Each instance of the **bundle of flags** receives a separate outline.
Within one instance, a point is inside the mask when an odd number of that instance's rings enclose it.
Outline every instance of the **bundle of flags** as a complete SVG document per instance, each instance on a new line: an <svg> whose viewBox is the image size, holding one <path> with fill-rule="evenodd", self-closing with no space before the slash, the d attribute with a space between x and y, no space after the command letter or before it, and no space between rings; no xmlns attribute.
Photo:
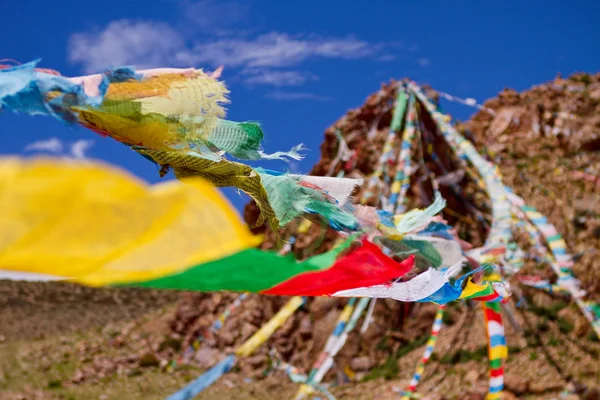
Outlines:
<svg viewBox="0 0 600 400"><path fill-rule="evenodd" d="M171 182L151 187L110 166L90 162L2 159L6 212L0 221L0 231L10 231L0 245L3 251L0 269L50 275L52 279L65 279L93 286L137 286L170 289L206 291L229 290L277 295L330 296L356 296L362 289L367 297L382 297L374 292L384 288L403 301L435 301L443 303L460 298L464 278L451 283L465 256L452 237L439 238L439 226L428 227L446 204L439 194L429 208L398 215L352 204L348 199L363 180L295 175L257 168L227 158L244 160L300 158L301 144L289 151L265 154L260 147L264 135L258 123L224 120L228 92L216 73L210 74L200 70L164 68L138 71L130 67L115 68L96 75L68 78L55 71L39 69L36 61L19 66L0 66L0 107L23 113L48 115L70 124L77 123L101 135L115 139L161 167L161 175L171 170L184 184ZM232 208L205 180L215 186L233 186L251 195L262 212L258 223L267 222L274 232L298 217L316 216L343 235L354 234L330 252L302 260L255 248L260 241L241 222ZM431 269L409 281L397 282L414 267L415 258L420 264L442 269ZM470 297L491 291L491 285L477 285L469 279L465 287ZM406 286L411 293L425 284L431 289L425 296L403 295ZM43 185L36 184L42 175L48 178ZM36 218L23 219L34 213Z"/></svg>
<svg viewBox="0 0 600 400"><path fill-rule="evenodd" d="M389 135L359 204L352 202L352 195L364 180L291 174L249 166L248 161L302 159L303 145L269 154L262 150L264 134L260 124L251 121L237 122L224 119L228 92L217 71L211 74L195 68L138 70L130 67L115 68L96 75L68 78L58 72L37 68L38 61L22 65L0 67L0 108L28 114L51 116L67 124L78 124L100 135L117 140L159 167L161 176L172 171L179 180L151 186L108 164L78 160L0 158L0 255L0 276L23 279L66 280L92 286L129 286L206 292L223 290L285 296L318 296L388 298L406 302L432 302L442 305L461 299L481 300L486 322L490 355L490 398L498 398L503 386L503 362L507 351L499 305L511 294L498 269L489 264L521 263L522 254L511 241L516 220L545 241L551 251L544 255L559 277L556 285L532 277L520 280L526 285L570 293L597 331L600 318L597 305L585 301L572 272L573 263L556 228L503 185L498 168L486 159L456 131L413 81L399 91ZM331 251L304 259L256 248L263 238L252 234L216 187L233 186L253 198L261 212L257 224L267 223L274 233L298 218L315 218L339 233L341 239ZM458 157L460 169L434 181L434 203L423 209L405 210L411 170L411 149L418 136L418 112L428 112L441 135ZM493 222L484 247L469 250L438 214L447 206L436 185L453 186L470 170L468 162L477 169L476 184L490 195ZM365 205L393 160L398 133L402 134L389 198L380 198L380 209ZM420 376L436 340L432 340L417 372ZM471 272L461 272L465 263L476 259ZM441 327L441 310L433 331L436 337ZM321 376L317 372L309 381L319 383ZM334 342L344 344L339 330ZM419 377L408 390L414 392ZM333 357L328 349L325 359Z"/></svg>

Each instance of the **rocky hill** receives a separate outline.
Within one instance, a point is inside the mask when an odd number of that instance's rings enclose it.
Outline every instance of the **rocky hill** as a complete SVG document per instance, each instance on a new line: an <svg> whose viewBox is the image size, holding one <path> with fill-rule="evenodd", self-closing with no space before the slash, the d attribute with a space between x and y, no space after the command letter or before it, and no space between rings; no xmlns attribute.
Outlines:
<svg viewBox="0 0 600 400"><path fill-rule="evenodd" d="M521 93L507 89L484 105L494 112L480 111L458 128L499 165L506 183L551 220L565 237L571 253L576 255L575 274L582 280L583 288L600 298L600 198L600 75L577 74L567 79L559 78ZM198 294L182 293L175 307L164 309L156 324L145 322L131 309L131 320L119 314L123 324L106 326L91 337L61 339L55 347L47 346L26 352L26 361L42 356L50 361L28 368L38 372L70 358L73 368L56 375L63 393L75 393L83 387L105 387L120 376L166 379L163 395L209 366L247 339L283 305L287 299L252 295L234 310L214 337L202 342L186 367L172 367L189 347L235 299L236 294ZM510 355L506 367L506 398L544 398L597 399L600 395L600 345L579 312L567 299L524 288L525 303L507 305L514 323L505 322ZM437 307L432 304L404 304L389 300L377 302L372 323L363 335L353 331L324 381L344 383L331 391L340 399L398 399L396 391L406 387L422 354ZM252 356L241 361L231 377L204 392L199 398L225 398L239 392L238 398L290 398L297 388L282 372L272 372L270 351L273 347L286 360L304 372L311 371L346 301L332 298L312 298ZM478 304L460 303L449 305L434 355L417 390L432 399L483 399L487 390L487 352L482 314ZM363 105L349 111L325 131L320 160L313 168L311 174L363 178L373 172L388 133L398 82L392 81L367 98ZM58 310L71 306L57 304L46 284L0 283L6 300L2 303L3 321L12 316L20 318L25 330L27 318L42 332L46 323L40 313L12 313L24 296ZM291 250L299 259L328 250L337 236L320 225L292 223L281 235L286 239L295 238ZM461 237L478 246L485 238L485 229L472 218L472 211L442 186L450 211L443 216L457 227ZM431 190L419 182L417 171L408 195L410 207L427 204ZM487 216L486 200L467 176L460 182L465 196ZM92 310L100 306L86 290L73 296ZM433 144L449 166L455 162L448 148L442 143ZM16 331L0 324L5 346L16 340ZM254 230L265 234L264 248L274 248L273 233L260 226ZM251 203L245 209L245 219L252 225L259 212ZM39 398L55 398L50 388L43 387ZM422 129L434 131L432 121L424 120ZM0 388L11 387L5 371ZM57 329L53 324L51 333L58 335L69 331ZM173 299L153 300L162 307ZM551 274L530 264L537 274ZM429 98L438 98L434 90L427 88ZM103 295L115 303L113 291ZM61 293L74 290L55 285ZM137 292L126 293L127 303ZM108 306L101 310L110 315ZM244 383L249 377L254 383Z"/></svg>
<svg viewBox="0 0 600 400"><path fill-rule="evenodd" d="M570 250L577 258L575 273L582 281L584 288L598 298L600 294L600 263L598 259L600 228L600 152L600 75L577 74L566 80L560 78L522 93L507 89L483 105L490 111L480 111L468 122L457 125L481 150L497 161L507 184L550 219L564 235ZM591 399L600 387L599 348L587 322L565 298L554 297L532 289L524 289L529 307L510 305L516 325L507 324L507 335L511 354L506 369L507 396L528 394L542 398L553 396L568 387L574 399L581 395ZM338 374L349 366L359 381L381 377L390 378L402 389L412 373L422 349L410 352L415 343L421 344L428 334L435 310L431 305L408 305L390 301L379 301L375 310L375 319L364 335L354 334L336 359ZM320 160L309 173L316 175L367 177L373 172L389 130L398 81L392 81L368 97L363 105L349 111L325 131ZM487 387L485 337L479 309L466 305L452 305L445 321L448 327L441 334L437 357L428 367L420 390L424 393L443 393L447 396L482 396ZM248 374L252 370L262 372L269 361L268 348L273 345L289 362L307 372L315 361L335 323L344 301L333 299L312 299L302 311L293 316L271 342L245 363ZM306 229L297 230L297 224L280 233L286 238L296 238L291 250L299 259L330 249L336 235L316 223ZM250 310L240 310L241 321L231 320L225 324L227 345L217 343L218 348L226 350L228 345L238 344L264 321L258 310L267 310L280 300L258 297ZM460 235L475 245L482 243L486 235L474 218L463 221L457 216L445 214L445 218L459 225ZM427 191L413 179L408 195L411 206L427 205ZM463 178L461 184L466 195L485 211L485 199L479 199L473 182ZM450 208L467 217L471 211L441 188ZM251 203L245 210L245 218L251 225L256 219L258 209ZM273 233L260 226L255 230L266 234L265 248L274 248ZM436 143L437 151L453 163L451 152L441 143ZM552 278L551 272L530 264L537 274ZM429 98L437 99L438 95L432 88L426 88ZM434 130L432 122L425 120L423 128ZM335 369L329 374L329 381L336 378ZM179 332L199 332L183 328ZM363 192L357 192L355 198L360 199Z"/></svg>
<svg viewBox="0 0 600 400"><path fill-rule="evenodd" d="M592 75L580 73L565 79L558 77L552 82L534 87L522 93L507 89L500 93L497 98L488 101L483 105L495 111L495 116L482 110L462 127L471 131L480 150L487 151L500 167L506 183L547 217L563 235L571 253L578 257L574 272L582 281L584 289L600 298L600 262L598 258L600 245L600 74Z"/></svg>

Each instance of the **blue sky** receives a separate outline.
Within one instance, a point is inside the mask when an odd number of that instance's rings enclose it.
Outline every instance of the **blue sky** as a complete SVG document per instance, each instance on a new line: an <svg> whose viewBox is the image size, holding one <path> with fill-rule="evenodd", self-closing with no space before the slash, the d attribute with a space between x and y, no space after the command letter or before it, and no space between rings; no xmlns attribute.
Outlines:
<svg viewBox="0 0 600 400"><path fill-rule="evenodd" d="M521 90L552 79L558 71L566 75L579 71L596 72L600 70L600 29L596 20L600 12L600 1L506 1L502 2L462 1L314 1L121 0L47 1L19 0L4 2L0 16L0 58L13 58L23 63L41 57L43 67L55 69L68 76L97 72L114 65L190 67L213 69L222 64L225 68L223 77L231 91L228 119L261 121L266 134L265 151L287 150L301 141L311 149L304 160L291 166L279 161L268 162L268 168L307 172L318 158L324 130L349 109L358 106L386 80L407 77L459 97L476 99L480 102L495 95L506 86ZM115 162L152 183L160 180L154 166L119 143L80 128L67 126L47 117L31 117L4 112L0 117L0 154L31 153L35 147ZM475 110L458 104L444 103L443 107L458 119L467 119ZM248 198L230 194L235 205L242 206Z"/></svg>

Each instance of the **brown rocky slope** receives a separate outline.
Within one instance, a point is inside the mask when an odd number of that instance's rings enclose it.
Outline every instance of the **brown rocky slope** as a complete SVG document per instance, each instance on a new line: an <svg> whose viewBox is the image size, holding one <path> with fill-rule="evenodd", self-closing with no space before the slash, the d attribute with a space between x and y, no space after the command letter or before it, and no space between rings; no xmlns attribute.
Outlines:
<svg viewBox="0 0 600 400"><path fill-rule="evenodd" d="M599 181L589 177L600 176L600 156L598 151L600 132L600 75L577 75L535 87L523 93L507 90L484 104L496 113L479 112L458 128L472 132L479 150L488 152L497 160L507 184L548 217L565 237L571 253L578 255L575 271L586 290L598 296L600 292L600 264L597 260L600 236ZM593 337L586 321L567 299L548 295L532 289L525 289L527 305L508 304L515 319L515 326L506 322L509 357L506 367L506 398L555 398L567 387L570 391L569 398L597 398L600 387L600 345ZM393 390L405 388L422 353L436 309L432 304L407 305L392 301L378 301L373 322L363 336L354 331L336 358L335 366L324 381L340 382L345 372L352 381L332 390L338 398L395 399L399 396ZM187 294L182 294L175 310L166 314L162 328L132 336L129 324L120 331L104 329L93 341L86 338L76 354L82 360L95 359L103 346L119 349L121 356L78 369L64 385L78 385L97 380L98 371L108 378L114 374L138 374L149 369L158 369L166 375L181 374L180 369L171 370L167 367L235 298L234 294ZM452 398L483 398L487 388L487 364L484 327L480 310L476 304L463 303L449 306L434 355L426 370L418 390L433 399ZM342 170L347 177L367 177L373 170L388 132L397 82L391 82L366 99L365 104L350 111L325 131L320 160L310 173L318 175L338 175ZM276 348L282 357L305 372L309 371L322 349L344 304L343 300L315 297L293 315L279 331L250 358L242 360L233 375L258 380L259 387L270 366L269 349ZM190 364L200 369L207 367L240 344L253 333L283 305L286 299L263 296L250 297L232 313L214 339L203 343ZM282 234L285 239L295 233L296 241L291 251L300 259L329 249L336 234L315 223L304 233L297 233L298 224L293 223ZM29 292L44 293L52 291L41 284L2 283L0 287L10 286L3 307L4 316L10 318L18 298ZM484 230L472 219L447 214L446 218L458 227L461 236L476 244L484 239ZM284 374L278 372L264 381L265 391L247 398L280 398L282 391L294 393ZM426 203L431 189L413 181L409 195L411 206ZM199 397L209 399L233 396L237 389L220 382ZM485 210L485 199L478 194L472 182L465 179L461 184L470 201ZM256 220L257 208L251 204L245 209L245 218L250 224ZM446 190L449 208L462 211L460 201ZM74 296L93 310L96 306L94 298L87 300L88 293ZM349 148L348 152L340 153L336 130L340 132ZM262 247L273 248L273 233L264 230L267 239ZM0 332L11 341L15 331L0 326ZM438 153L449 153L442 143L436 143ZM434 131L431 121L424 121L423 129ZM445 161L450 168L455 162L449 155ZM430 98L436 93L428 88ZM148 362L149 352L155 358Z"/></svg>

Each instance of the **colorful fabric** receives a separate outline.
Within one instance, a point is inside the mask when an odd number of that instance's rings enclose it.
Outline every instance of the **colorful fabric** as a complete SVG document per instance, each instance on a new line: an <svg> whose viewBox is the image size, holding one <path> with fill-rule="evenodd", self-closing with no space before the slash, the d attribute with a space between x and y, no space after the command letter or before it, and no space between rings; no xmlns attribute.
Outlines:
<svg viewBox="0 0 600 400"><path fill-rule="evenodd" d="M525 212L527 217L535 226L545 240L551 252L546 258L550 260L550 265L558 277L557 285L569 292L583 314L590 323L598 338L600 338L600 316L596 315L590 311L589 304L595 304L582 300L586 293L581 289L579 280L575 278L572 271L573 261L566 249L566 244L556 229L545 217L532 207L524 206L520 208Z"/></svg>
<svg viewBox="0 0 600 400"><path fill-rule="evenodd" d="M4 178L0 184L0 202L5 211L0 218L0 229L2 233L0 269L58 276L91 286L134 286L169 289L205 291L225 290L284 295L325 295L366 284L382 284L403 275L413 267L413 257L399 263L394 261L366 239L358 246L352 247L352 238L335 250L298 262L294 258L252 248L260 241L250 233L224 198L206 182L189 178L184 185L174 181L150 187L115 169L84 161L21 160L16 157L0 161L0 174ZM68 245L63 241L69 237Z"/></svg>
<svg viewBox="0 0 600 400"><path fill-rule="evenodd" d="M151 186L116 168L102 163L79 160L35 159L14 158L0 158L0 204L3 210L0 214L0 269L52 275L95 286L121 284L126 282L150 280L183 271L192 265L205 263L251 249L260 243L260 238L253 236L226 199L212 186L201 180L187 180L184 184L173 181Z"/></svg>
<svg viewBox="0 0 600 400"><path fill-rule="evenodd" d="M328 339L324 350L319 356L307 378L307 382L301 386L295 398L297 400L301 400L305 394L308 394L312 391L310 387L311 383L319 383L322 378L322 376L317 377L317 373L320 371L322 366L325 366L322 370L329 369L333 364L333 359L330 354L337 342L337 340L343 333L346 325L351 316L356 303L356 299L351 297L339 316L334 330Z"/></svg>
<svg viewBox="0 0 600 400"><path fill-rule="evenodd" d="M335 198L329 199L327 195L321 188L298 176L277 173L258 168L257 172L267 193L269 202L281 224L286 225L294 219L305 214L316 214L325 218L329 223L331 227L337 230L358 230L358 224L355 217L350 213L339 207ZM350 180L350 184L353 188L356 181ZM334 178L343 182L344 178ZM318 178L312 181L319 182Z"/></svg>
<svg viewBox="0 0 600 400"><path fill-rule="evenodd" d="M319 385L325 375L333 365L335 355L339 352L346 342L348 335L355 327L364 310L369 302L366 298L360 299L355 308L356 298L351 298L340 315L333 331L327 341L324 349L315 363L304 384L299 390L295 398L299 400L312 393Z"/></svg>
<svg viewBox="0 0 600 400"><path fill-rule="evenodd" d="M488 338L488 351L490 371L490 375L489 392L487 396L487 400L495 400L500 399L504 384L503 362L508 357L508 349L506 343L504 329L502 322L502 317L500 313L500 303L495 303L483 302L482 305Z"/></svg>
<svg viewBox="0 0 600 400"><path fill-rule="evenodd" d="M311 371L312 381L313 383L317 383L321 382L327 372L333 365L333 359L344 345L350 332L355 328L358 321L366 307L369 303L370 299L366 298L360 298L349 318L345 323L341 321L347 317L347 314L343 312L340 316L339 321L327 342L325 346L324 351L327 355L320 364L320 365L316 371Z"/></svg>
<svg viewBox="0 0 600 400"><path fill-rule="evenodd" d="M494 294L495 292L493 287L491 283L487 282L482 285L474 283L470 278L460 294L459 299L482 299Z"/></svg>
<svg viewBox="0 0 600 400"><path fill-rule="evenodd" d="M226 160L214 161L192 155L184 155L177 153L153 150L134 146L133 149L142 155L149 158L165 170L172 169L176 177L180 179L191 177L200 177L207 180L217 187L233 186L245 192L255 201L261 213L255 225L260 226L266 221L274 232L278 232L279 222L274 211L269 202L267 194L262 184L261 179L257 172L247 165Z"/></svg>
<svg viewBox="0 0 600 400"><path fill-rule="evenodd" d="M217 291L221 290L249 292L287 296L296 294L310 296L330 295L344 288L355 287L360 284L376 284L386 282L404 274L413 267L412 257L399 263L384 255L378 247L364 239L362 245L335 259L342 251L338 249L297 262L292 255L282 256L275 253L256 249L250 249L234 255L190 268L178 274L149 281L128 283L127 286L198 291ZM352 241L347 241L344 247L349 247Z"/></svg>
<svg viewBox="0 0 600 400"><path fill-rule="evenodd" d="M264 294L287 295L293 295L299 292L307 296L331 295L354 286L358 283L369 286L383 283L402 276L412 269L414 261L412 256L399 263L394 261L383 253L379 247L363 239L362 246L346 255L339 257L332 265L329 253L309 258L309 264L319 265L324 259L332 267L319 271L315 268L311 271L292 278L267 290L261 290ZM260 266L264 269L265 265Z"/></svg>
<svg viewBox="0 0 600 400"><path fill-rule="evenodd" d="M336 128L335 135L339 143L336 157L332 161L326 175L328 177L334 176L334 172L340 162L348 163L352 157L354 157L356 153L354 150L350 150L340 131ZM346 168L342 168L338 174L338 176L343 175Z"/></svg>
<svg viewBox="0 0 600 400"><path fill-rule="evenodd" d="M112 137L126 144L139 145L159 150L193 150L194 143L203 140L214 127L217 119L224 116L227 90L222 83L199 70L187 70L183 73L172 70L143 74L136 73L132 68L118 68L102 74L71 79L34 70L38 60L24 65L0 70L0 104L6 105L19 112L51 115L66 122L78 122L100 134ZM199 122L193 117L202 117Z"/></svg>
<svg viewBox="0 0 600 400"><path fill-rule="evenodd" d="M474 175L466 165L469 160L483 177L476 182L490 194L493 206L493 225L484 248L473 250L481 262L517 256L506 256L512 224L510 205L497 168L480 156L471 144L456 132L414 84L400 88L390 131L364 200L385 174L385 182L396 151L394 147L407 107L408 111L389 202L382 201L386 214L380 214L386 235L409 249L397 252L417 254L423 267L453 265L447 270L430 269L410 281L390 283L406 274L414 265L414 255L398 264L365 238L355 247L352 239L330 252L298 262L293 258L255 249L258 240L242 225L229 205L205 183L190 177L201 177L218 186L233 186L253 196L261 212L258 224L267 221L274 232L300 215L317 214L328 220L333 229L359 230L358 221L343 205L356 184L343 180L275 174L221 158L224 152L242 159L300 159L301 145L286 153L265 154L260 147L264 135L258 123L223 121L227 90L216 78L195 69L144 72L122 67L100 75L70 79L40 71L33 65L0 69L0 106L33 114L48 114L67 122L78 122L100 134L114 138L161 166L161 175L173 168L176 177L186 179L186 185L169 184L151 189L127 179L97 173L73 175L49 168L27 175L12 163L0 166L10 178L1 184L15 194L0 199L10 212L6 219L0 218L2 233L0 267L40 274L50 272L80 283L97 286L131 286L200 291L228 290L278 295L388 297L403 301L430 301L442 304L461 298L484 299L488 332L496 328L495 301L506 297L492 284L478 285L469 280L463 289L464 276L452 284L449 279L458 272L463 256L457 243L447 238L419 237L417 232L429 226L433 217L446 206L438 192L432 205L424 210L414 210L404 215L393 215L402 205L410 180L410 151L415 135L415 108L418 100L428 109L446 140L461 159L461 170ZM290 306L276 322L270 323L235 353L247 356L300 305ZM553 230L541 228L562 270L568 263L564 242ZM315 382L342 344L343 324L316 371L308 377ZM500 340L490 333L490 358L502 359L495 343ZM77 251L58 242L68 236ZM341 313L344 325L352 310ZM498 372L491 391L498 386ZM209 382L216 380L210 373Z"/></svg>
<svg viewBox="0 0 600 400"><path fill-rule="evenodd" d="M350 200L350 196L355 189L363 184L363 179L358 179L338 178L304 175L293 175L301 178L300 182L305 185L307 184L315 186L321 190L330 198L334 199L339 206L343 206Z"/></svg>
<svg viewBox="0 0 600 400"><path fill-rule="evenodd" d="M535 279L520 278L523 284L535 287L552 292L569 293L585 317L590 323L596 335L600 338L600 317L591 312L588 305L595 303L583 300L586 294L581 288L579 280L575 278L572 269L574 263L566 248L566 244L554 226L540 213L534 208L526 205L522 198L513 193L511 189L507 187L508 198L517 211L517 216L529 235L534 250L539 258L550 266L558 278L555 285L548 282Z"/></svg>
<svg viewBox="0 0 600 400"><path fill-rule="evenodd" d="M491 295L497 295L496 291L491 283L487 281L484 285L480 285L473 283L470 276L491 267L492 266L485 266L471 271L455 281L455 283L447 282L439 289L429 296L417 301L420 302L432 302L440 305L444 305L448 303L462 298L475 299L481 301L488 298ZM463 283L467 278L467 284L463 290Z"/></svg>
<svg viewBox="0 0 600 400"><path fill-rule="evenodd" d="M272 160L277 159L286 161L286 157L302 161L303 157L299 152L305 149L302 144L295 146L288 152L278 152L271 154L264 153L261 149L264 134L259 124L252 122L236 122L218 119L214 127L208 135L206 139L209 144L239 159L250 160Z"/></svg>
<svg viewBox="0 0 600 400"><path fill-rule="evenodd" d="M206 149L206 139L216 127L217 119L226 116L223 106L227 101L226 96L228 92L223 83L199 70L192 70L185 73L171 72L153 74L110 84L101 105L96 107L77 108L79 123L96 132L113 138L128 145L136 145L156 150L171 151L192 151L198 154L211 154Z"/></svg>
<svg viewBox="0 0 600 400"><path fill-rule="evenodd" d="M52 116L64 122L76 122L77 114L72 110L72 106L100 106L110 82L110 74L105 74L99 82L96 95L88 95L81 86L64 77L40 71L36 67L40 60L24 64L0 69L0 109L8 108L15 112L26 113L32 115L45 115Z"/></svg>
<svg viewBox="0 0 600 400"><path fill-rule="evenodd" d="M495 111L482 105L477 103L476 99L472 98L468 98L464 99L442 92L438 92L440 96L449 101L456 102L468 106L473 107L486 112L494 116L496 115Z"/></svg>
<svg viewBox="0 0 600 400"><path fill-rule="evenodd" d="M316 214L326 219L333 228L339 230L346 229L355 230L359 227L354 216L340 207L336 202L348 187L353 187L361 181L337 178L336 187L332 182L312 178L277 173L259 168L255 170L244 164L226 160L214 161L192 155L182 155L178 153L151 150L138 147L131 147L136 151L152 160L164 169L173 169L176 178L182 178L190 176L199 176L208 180L216 186L233 186L245 192L254 199L261 212L257 225L261 225L266 219L273 232L277 232L280 225L286 225L297 217L308 214ZM337 197L332 197L329 201L327 193L309 182L318 182L328 185Z"/></svg>
<svg viewBox="0 0 600 400"><path fill-rule="evenodd" d="M404 214L397 214L394 218L395 227L399 233L404 234L424 229L428 226L434 216L440 213L446 207L446 202L438 191L435 194L434 202L423 210L419 209L414 209Z"/></svg>
<svg viewBox="0 0 600 400"><path fill-rule="evenodd" d="M217 364L201 375L185 387L165 399L168 400L189 400L195 397L215 382L235 365L236 361L235 355L229 355Z"/></svg>
<svg viewBox="0 0 600 400"><path fill-rule="evenodd" d="M396 175L391 185L391 190L389 202L384 208L384 210L400 213L404 212L405 208L406 193L410 184L411 151L416 131L415 123L416 119L416 105L412 94L409 99L408 113L405 122L404 130L396 167Z"/></svg>
<svg viewBox="0 0 600 400"><path fill-rule="evenodd" d="M293 148L288 152L264 153L261 149L264 134L259 124L251 122L235 122L222 119L225 115L224 104L228 102L226 96L228 92L223 83L218 81L214 76L192 68L186 69L163 69L132 71L126 78L116 82L112 80L103 94L103 102L92 106L75 108L80 123L90 129L104 136L109 136L126 144L144 147L155 150L183 152L216 161L221 159L219 152L226 152L237 158L252 160L263 159L267 160L292 158L300 161L303 157L298 152L305 149L301 144ZM72 81L88 88L99 84L100 74L85 77L71 78Z"/></svg>
<svg viewBox="0 0 600 400"><path fill-rule="evenodd" d="M226 320L231 314L234 310L240 306L249 295L245 293L241 293L243 294L238 295L234 301L226 307L226 308L218 317L209 328L196 338L192 344L191 349L196 350L199 346L201 341L213 338L215 333L219 331L223 326Z"/></svg>
<svg viewBox="0 0 600 400"><path fill-rule="evenodd" d="M0 108L7 107L19 112L50 115L69 123L78 123L103 136L109 136L129 146L137 146L156 151L166 151L184 155L193 155L217 162L222 160L222 153L227 152L235 157L243 159L303 159L299 152L304 149L302 145L295 146L288 152L265 153L260 149L264 135L258 123L246 122L241 123L223 120L228 91L216 77L194 69L170 69L166 68L138 71L128 67L120 67L100 74L71 78L45 72L35 68L37 61L22 66L0 68Z"/></svg>
<svg viewBox="0 0 600 400"><path fill-rule="evenodd" d="M519 276L517 278L521 284L546 291L551 294L556 294L554 293L563 294L570 294L569 290L560 285L551 283L547 280L541 279L538 277L529 277Z"/></svg>
<svg viewBox="0 0 600 400"><path fill-rule="evenodd" d="M492 224L483 248L471 250L470 256L477 258L480 263L502 262L509 242L512 236L512 221L511 206L504 186L501 181L501 176L498 168L480 155L471 142L465 139L436 108L434 104L424 95L418 86L411 82L407 85L430 113L440 132L448 144L461 160L461 167L469 172L467 160L473 164L482 179L473 174L469 174L482 189L486 190L491 200L492 206ZM490 349L490 370L492 374L488 396L490 400L499 398L503 388L503 381L502 358L494 357ZM499 306L498 303L484 303L484 309ZM490 300L497 300L500 296L495 292L489 296ZM491 337L488 323L488 344L492 349ZM505 337L501 317L499 321L502 337Z"/></svg>
<svg viewBox="0 0 600 400"><path fill-rule="evenodd" d="M396 240L389 238L381 237L377 237L373 240L379 244L390 250L392 254L400 255L403 254L415 254L415 264L418 268L423 269L430 267L436 268L442 266L448 267L465 260L460 245L457 241L432 237L416 236L406 236L401 240Z"/></svg>
<svg viewBox="0 0 600 400"><path fill-rule="evenodd" d="M274 351L270 351L270 355L275 361L271 368L275 370L284 372L290 379L294 383L301 383L305 384L309 378L306 375L301 373L299 369L290 364L283 361L281 359ZM329 400L337 400L327 389L324 385L313 384L310 386L307 385L302 387L302 390L308 394L313 393L315 390L321 392Z"/></svg>
<svg viewBox="0 0 600 400"><path fill-rule="evenodd" d="M412 279L405 282L395 282L391 284L375 285L339 291L334 293L333 296L338 297L358 297L381 298L389 298L405 302L415 302L429 297L433 295L449 282L449 278L460 271L462 265L456 265L449 269L442 271L431 268Z"/></svg>
<svg viewBox="0 0 600 400"><path fill-rule="evenodd" d="M293 383L305 383L307 379L307 376L301 372L298 368L282 360L276 350L273 347L269 353L271 358L275 361L271 366L272 370L282 371L287 375Z"/></svg>
<svg viewBox="0 0 600 400"><path fill-rule="evenodd" d="M398 95L395 104L392 119L390 126L390 132L395 133L399 132L402 127L407 107L409 102L409 98L404 88L400 87L398 90Z"/></svg>
<svg viewBox="0 0 600 400"><path fill-rule="evenodd" d="M512 222L509 204L504 186L501 181L501 177L498 168L480 155L473 145L461 135L455 129L436 108L434 104L424 95L419 87L411 82L408 87L431 114L442 135L448 144L461 160L462 167L469 171L466 161L470 161L475 167L481 177L472 176L480 186L486 190L491 198L493 223L483 249L504 249L512 235ZM479 262L488 262L492 263L504 254L503 250L491 256L482 258ZM474 251L477 253L482 251Z"/></svg>
<svg viewBox="0 0 600 400"><path fill-rule="evenodd" d="M377 165L368 181L366 189L361 200L363 205L375 195L375 189L381 185L381 179L384 174L387 174L387 168L389 163L393 163L393 159L395 151L396 136L401 127L401 121L405 112L409 99L407 93L403 88L399 88L395 109L394 110L393 121L395 121L390 129L382 150L381 156L379 157Z"/></svg>
<svg viewBox="0 0 600 400"><path fill-rule="evenodd" d="M217 318L210 327L197 336L192 343L188 346L183 354L176 360L172 360L170 367L173 367L179 364L188 362L190 357L196 352L204 340L213 338L215 333L219 331L222 328L225 321L235 309L241 305L248 295L245 292L236 297L236 299L230 304L227 307Z"/></svg>
<svg viewBox="0 0 600 400"><path fill-rule="evenodd" d="M282 326L289 317L301 306L305 303L305 298L297 296L290 299L271 319L256 332L243 344L235 350L235 354L240 357L246 357L250 355L274 333L276 329Z"/></svg>
<svg viewBox="0 0 600 400"><path fill-rule="evenodd" d="M234 366L238 357L246 357L250 355L274 333L276 329L282 326L285 322L298 308L304 304L305 299L301 297L293 297L264 325L245 342L235 350L235 354L228 355L227 357L210 369L202 374L196 379L174 394L167 398L167 400L190 400L211 385Z"/></svg>
<svg viewBox="0 0 600 400"><path fill-rule="evenodd" d="M412 393L414 393L419 382L424 372L424 368L431 356L434 350L438 335L443 323L444 307L443 305L439 307L434 319L430 336L426 344L425 352L417 366L416 370L407 389L403 395L402 400L406 400L410 399Z"/></svg>

